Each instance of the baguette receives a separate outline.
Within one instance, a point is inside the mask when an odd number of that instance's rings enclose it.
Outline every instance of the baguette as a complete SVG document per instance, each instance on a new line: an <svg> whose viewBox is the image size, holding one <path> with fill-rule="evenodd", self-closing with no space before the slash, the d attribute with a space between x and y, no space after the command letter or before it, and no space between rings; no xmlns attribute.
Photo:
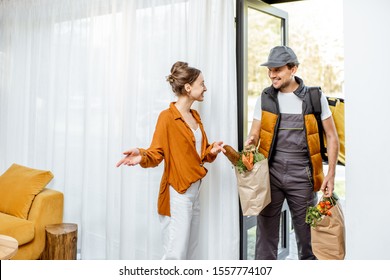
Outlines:
<svg viewBox="0 0 390 280"><path fill-rule="evenodd" d="M223 148L226 150L225 155L234 166L236 166L237 163L240 158L240 154L232 147L228 145L224 145Z"/></svg>

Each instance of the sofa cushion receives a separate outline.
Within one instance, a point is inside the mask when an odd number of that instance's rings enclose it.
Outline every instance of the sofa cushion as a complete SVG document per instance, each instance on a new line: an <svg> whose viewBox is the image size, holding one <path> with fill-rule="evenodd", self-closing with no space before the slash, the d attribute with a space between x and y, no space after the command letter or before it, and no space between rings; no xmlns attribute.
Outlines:
<svg viewBox="0 0 390 280"><path fill-rule="evenodd" d="M4 213L0 213L0 234L10 236L14 238L18 241L19 246L27 243L33 240L35 232L34 229L34 223L30 221L12 216Z"/></svg>
<svg viewBox="0 0 390 280"><path fill-rule="evenodd" d="M50 182L54 175L49 171L35 169L15 164L14 164L6 170L0 177L0 212L24 219L28 219L28 214L33 200L38 193Z"/></svg>

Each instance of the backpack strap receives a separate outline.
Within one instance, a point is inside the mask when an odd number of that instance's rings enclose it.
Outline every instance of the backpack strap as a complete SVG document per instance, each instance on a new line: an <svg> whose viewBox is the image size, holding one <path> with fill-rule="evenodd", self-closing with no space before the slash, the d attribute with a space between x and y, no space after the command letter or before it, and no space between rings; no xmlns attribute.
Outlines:
<svg viewBox="0 0 390 280"><path fill-rule="evenodd" d="M326 162L327 162L328 158L327 160L326 150L324 142L324 130L322 124L321 115L322 111L321 102L321 96L322 92L320 87L307 87L308 89L309 98L311 102L311 105L313 109L315 117L316 117L318 127L320 142L320 147L322 159Z"/></svg>

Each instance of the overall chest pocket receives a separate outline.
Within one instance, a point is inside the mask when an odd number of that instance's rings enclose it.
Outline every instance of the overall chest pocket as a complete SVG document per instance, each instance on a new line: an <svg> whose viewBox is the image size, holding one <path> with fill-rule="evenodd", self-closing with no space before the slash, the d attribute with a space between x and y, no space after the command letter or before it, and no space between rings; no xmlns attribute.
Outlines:
<svg viewBox="0 0 390 280"><path fill-rule="evenodd" d="M289 152L306 152L307 150L306 135L305 135L303 115L299 114L281 114L280 125L279 125L276 149L280 151Z"/></svg>

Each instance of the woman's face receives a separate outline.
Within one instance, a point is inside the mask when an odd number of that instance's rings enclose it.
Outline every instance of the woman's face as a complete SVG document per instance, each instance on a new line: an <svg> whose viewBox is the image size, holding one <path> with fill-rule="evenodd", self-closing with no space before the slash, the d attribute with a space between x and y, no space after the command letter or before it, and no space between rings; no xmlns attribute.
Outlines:
<svg viewBox="0 0 390 280"><path fill-rule="evenodd" d="M204 92L208 90L207 89L204 82L204 78L202 73L200 73L198 77L190 86L189 97L197 101L203 101L204 99Z"/></svg>

